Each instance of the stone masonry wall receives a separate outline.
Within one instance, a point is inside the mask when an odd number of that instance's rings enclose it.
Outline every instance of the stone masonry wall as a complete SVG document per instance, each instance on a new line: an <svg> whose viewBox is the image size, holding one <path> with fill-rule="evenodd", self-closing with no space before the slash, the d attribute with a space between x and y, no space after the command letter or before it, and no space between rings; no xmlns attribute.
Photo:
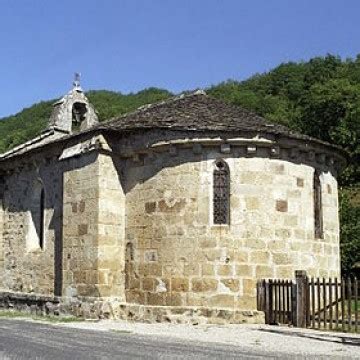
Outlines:
<svg viewBox="0 0 360 360"><path fill-rule="evenodd" d="M59 171L57 164L41 161L35 165L30 161L28 166L23 166L16 172L5 176L4 191L0 213L0 227L2 226L1 236L3 260L0 264L0 270L1 288L7 290L43 294L53 294L56 280L54 268L55 260L55 238L59 238L61 221L61 182L58 175ZM39 224L33 224L39 221L38 213L34 217L34 203L40 203L40 198L35 198L34 188L39 186L43 186L45 193L44 230L44 244L42 250L39 243L39 235L36 234L35 230L39 231Z"/></svg>
<svg viewBox="0 0 360 360"><path fill-rule="evenodd" d="M69 297L105 297L112 296L123 297L124 289L124 250L123 246L124 220L124 201L119 180L112 161L110 157L93 152L82 156L69 159L64 162L67 169L64 173L63 256L63 295Z"/></svg>
<svg viewBox="0 0 360 360"><path fill-rule="evenodd" d="M209 150L197 155L190 149L177 152L168 151L138 159L128 160L126 164L126 232L127 252L126 261L127 273L126 290L127 302L152 305L223 307L239 309L256 309L256 280L262 278L292 278L295 270L302 269L314 276L340 276L337 202L337 187L335 178L327 171L321 175L324 222L324 239L314 239L313 186L314 167L282 160L263 157L244 157L235 153L225 154ZM214 160L218 158L224 158L229 165L231 180L231 202L230 225L212 225L212 177Z"/></svg>
<svg viewBox="0 0 360 360"><path fill-rule="evenodd" d="M62 295L66 296L99 296L98 289L95 287L98 282L97 263L98 257L98 241L97 237L98 229L98 207L99 191L98 187L99 175L99 169L97 159L97 154L91 153L80 157L75 157L64 161L65 170L63 176L63 285Z"/></svg>
<svg viewBox="0 0 360 360"><path fill-rule="evenodd" d="M100 154L98 158L99 164L99 203L98 226L98 265L99 287L101 296L112 296L125 301L125 275L124 271L125 263L125 246L124 242L125 234L125 195L122 186L120 175L115 167L113 159L108 155Z"/></svg>

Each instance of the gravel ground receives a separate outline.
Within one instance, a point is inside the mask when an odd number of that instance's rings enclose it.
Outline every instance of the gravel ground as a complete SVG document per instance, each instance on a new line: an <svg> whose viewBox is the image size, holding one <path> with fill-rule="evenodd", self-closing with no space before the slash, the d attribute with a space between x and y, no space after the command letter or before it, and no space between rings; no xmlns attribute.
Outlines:
<svg viewBox="0 0 360 360"><path fill-rule="evenodd" d="M257 350L261 352L268 352L281 353L289 357L314 358L337 358L342 359L347 358L356 359L360 359L360 334L349 334L337 332L328 332L306 329L293 328L282 326L252 325L228 325L224 326L216 325L201 325L195 326L189 325L163 324L148 324L123 321L104 320L96 322L79 322L55 325L58 326L64 326L73 328L128 333L140 335L149 335L159 337L164 337L204 343L226 344L249 350Z"/></svg>

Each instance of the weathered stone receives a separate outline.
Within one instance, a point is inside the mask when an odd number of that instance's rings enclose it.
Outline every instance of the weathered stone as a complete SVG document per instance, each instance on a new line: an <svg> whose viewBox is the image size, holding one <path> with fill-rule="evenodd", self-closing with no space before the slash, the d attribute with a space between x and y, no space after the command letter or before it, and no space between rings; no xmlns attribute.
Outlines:
<svg viewBox="0 0 360 360"><path fill-rule="evenodd" d="M156 202L148 202L146 203L145 204L145 212L149 214L155 212L156 208Z"/></svg>
<svg viewBox="0 0 360 360"><path fill-rule="evenodd" d="M276 210L280 212L287 212L288 210L288 202L285 200L276 200Z"/></svg>
<svg viewBox="0 0 360 360"><path fill-rule="evenodd" d="M254 264L265 264L269 263L270 259L270 253L265 251L254 251L250 253L250 262Z"/></svg>
<svg viewBox="0 0 360 360"><path fill-rule="evenodd" d="M298 178L296 179L297 183L297 186L300 187L304 187L304 179L302 178Z"/></svg>
<svg viewBox="0 0 360 360"><path fill-rule="evenodd" d="M236 273L238 276L245 277L253 277L254 275L253 266L249 265L237 265L236 268Z"/></svg>
<svg viewBox="0 0 360 360"><path fill-rule="evenodd" d="M218 295L211 296L208 300L208 302L209 306L214 307L233 308L234 308L235 303L235 299L233 295L218 294Z"/></svg>
<svg viewBox="0 0 360 360"><path fill-rule="evenodd" d="M217 269L217 274L221 276L228 276L232 274L232 266L228 265L219 265L215 268Z"/></svg>
<svg viewBox="0 0 360 360"><path fill-rule="evenodd" d="M204 278L196 279L196 278L191 280L192 287L192 291L197 292L202 292L215 291L217 288L218 281L216 279L208 278Z"/></svg>
<svg viewBox="0 0 360 360"><path fill-rule="evenodd" d="M204 276L215 275L214 265L210 264L202 264L201 267L201 274Z"/></svg>
<svg viewBox="0 0 360 360"><path fill-rule="evenodd" d="M231 291L236 292L239 290L239 280L235 279L222 279L221 281L225 286L231 290Z"/></svg>
<svg viewBox="0 0 360 360"><path fill-rule="evenodd" d="M189 290L189 280L186 278L175 278L171 279L171 290L175 292L185 292Z"/></svg>
<svg viewBox="0 0 360 360"><path fill-rule="evenodd" d="M274 268L270 266L267 266L260 265L256 266L256 278L260 279L265 278L273 278L274 276Z"/></svg>
<svg viewBox="0 0 360 360"><path fill-rule="evenodd" d="M258 198L256 197L247 197L249 198L245 198L246 204L246 209L250 211L257 210L258 210L260 206L260 202Z"/></svg>

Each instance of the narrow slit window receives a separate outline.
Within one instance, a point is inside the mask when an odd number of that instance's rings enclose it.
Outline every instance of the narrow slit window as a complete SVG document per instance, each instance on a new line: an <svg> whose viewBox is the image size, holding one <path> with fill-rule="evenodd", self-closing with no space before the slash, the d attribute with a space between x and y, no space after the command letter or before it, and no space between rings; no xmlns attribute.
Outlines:
<svg viewBox="0 0 360 360"><path fill-rule="evenodd" d="M45 232L44 226L45 216L45 193L44 188L41 189L40 198L40 208L39 227L39 245L42 250L44 248Z"/></svg>
<svg viewBox="0 0 360 360"><path fill-rule="evenodd" d="M39 181L34 181L31 191L31 202L27 212L26 241L26 247L28 251L35 251L40 249L44 249L45 245L46 233L45 223L46 203L46 197L45 190L43 184Z"/></svg>
<svg viewBox="0 0 360 360"><path fill-rule="evenodd" d="M223 160L218 160L215 164L215 168L213 172L213 224L229 224L230 218L230 175L228 165Z"/></svg>
<svg viewBox="0 0 360 360"><path fill-rule="evenodd" d="M314 174L314 183L313 187L314 201L314 220L315 238L323 238L323 224L322 203L322 194L321 187L320 174L316 171Z"/></svg>

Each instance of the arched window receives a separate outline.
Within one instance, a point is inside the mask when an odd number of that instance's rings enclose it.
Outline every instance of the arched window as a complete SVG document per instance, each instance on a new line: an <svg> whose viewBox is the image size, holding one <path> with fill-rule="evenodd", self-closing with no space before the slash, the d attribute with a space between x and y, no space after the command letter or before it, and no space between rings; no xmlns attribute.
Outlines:
<svg viewBox="0 0 360 360"><path fill-rule="evenodd" d="M229 224L230 220L230 175L229 168L226 162L222 160L217 160L215 163L215 168L213 172L213 224Z"/></svg>
<svg viewBox="0 0 360 360"><path fill-rule="evenodd" d="M76 131L80 130L81 126L81 123L85 120L86 116L87 110L86 104L81 102L76 102L73 104L72 111L72 131Z"/></svg>
<svg viewBox="0 0 360 360"><path fill-rule="evenodd" d="M313 190L314 212L314 232L315 238L322 238L323 236L323 226L322 205L322 195L321 186L320 175L318 171L314 172Z"/></svg>

